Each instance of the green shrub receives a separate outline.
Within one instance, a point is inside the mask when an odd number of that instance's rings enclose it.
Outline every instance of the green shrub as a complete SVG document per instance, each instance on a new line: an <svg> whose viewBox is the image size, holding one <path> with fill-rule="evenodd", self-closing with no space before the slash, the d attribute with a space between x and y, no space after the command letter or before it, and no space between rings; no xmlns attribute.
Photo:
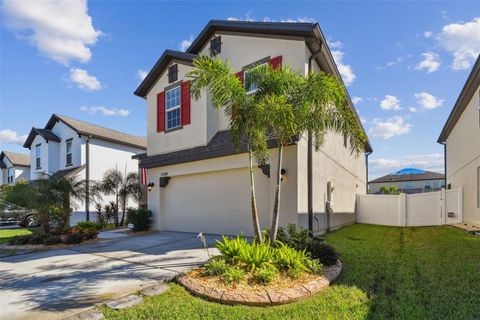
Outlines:
<svg viewBox="0 0 480 320"><path fill-rule="evenodd" d="M233 262L239 259L241 248L244 248L250 245L244 237L238 236L233 239L227 238L229 237L222 236L222 241L217 240L217 244L216 247L219 251L223 259L230 262Z"/></svg>
<svg viewBox="0 0 480 320"><path fill-rule="evenodd" d="M212 276L221 275L226 271L228 267L224 260L218 259L214 259L212 260L211 260L204 266L203 275L208 276Z"/></svg>
<svg viewBox="0 0 480 320"><path fill-rule="evenodd" d="M43 240L43 244L48 245L53 245L58 244L62 242L61 237L58 235L53 234L46 236Z"/></svg>
<svg viewBox="0 0 480 320"><path fill-rule="evenodd" d="M288 246L297 250L305 250L311 238L308 230L295 224L289 224L286 230L281 227L278 228L276 241L282 242L284 244L288 245ZM262 231L263 233L265 243L266 242L270 242L270 228Z"/></svg>
<svg viewBox="0 0 480 320"><path fill-rule="evenodd" d="M307 250L311 259L318 259L322 264L328 266L336 264L338 258L338 254L335 249L318 238L313 238L309 243Z"/></svg>
<svg viewBox="0 0 480 320"><path fill-rule="evenodd" d="M18 236L15 236L10 239L9 238L8 244L11 245L25 245L29 243L29 241L30 235L22 235Z"/></svg>
<svg viewBox="0 0 480 320"><path fill-rule="evenodd" d="M34 233L30 235L28 235L28 243L32 245L39 245L44 243L44 238L45 240L46 236L43 232L39 233Z"/></svg>
<svg viewBox="0 0 480 320"><path fill-rule="evenodd" d="M276 242L277 247L275 253L274 261L275 265L281 269L285 270L298 269L304 271L309 271L305 265L305 261L309 259L308 258L304 250L299 251L284 244L279 241Z"/></svg>
<svg viewBox="0 0 480 320"><path fill-rule="evenodd" d="M298 267L295 267L287 270L287 275L292 278L295 279L299 278L305 271Z"/></svg>
<svg viewBox="0 0 480 320"><path fill-rule="evenodd" d="M74 233L70 234L67 235L64 241L64 243L69 244L76 244L80 243L84 241L84 237L83 233L79 232L78 233Z"/></svg>
<svg viewBox="0 0 480 320"><path fill-rule="evenodd" d="M323 271L323 269L322 265L318 259L308 259L305 261L305 265L310 272L317 275L321 275Z"/></svg>
<svg viewBox="0 0 480 320"><path fill-rule="evenodd" d="M134 225L133 230L135 232L140 231L144 231L149 229L151 225L151 220L152 212L149 210L145 208L139 208L137 209L129 208L127 214L127 220Z"/></svg>
<svg viewBox="0 0 480 320"><path fill-rule="evenodd" d="M265 243L257 244L259 243L253 243L240 248L238 259L240 262L244 264L249 271L252 271L266 263L270 263L273 261L275 250L269 244Z"/></svg>
<svg viewBox="0 0 480 320"><path fill-rule="evenodd" d="M98 234L99 230L101 230L103 226L101 223L94 222L88 221L77 222L77 227L78 227L81 233L83 233L85 239L89 239L96 238Z"/></svg>
<svg viewBox="0 0 480 320"><path fill-rule="evenodd" d="M278 275L278 271L275 266L269 264L265 264L261 266L261 267L257 269L253 275L253 278L255 282L264 284L272 282Z"/></svg>
<svg viewBox="0 0 480 320"><path fill-rule="evenodd" d="M244 270L238 267L234 266L228 266L225 271L222 275L222 281L228 284L237 283L238 283L243 279L245 274Z"/></svg>

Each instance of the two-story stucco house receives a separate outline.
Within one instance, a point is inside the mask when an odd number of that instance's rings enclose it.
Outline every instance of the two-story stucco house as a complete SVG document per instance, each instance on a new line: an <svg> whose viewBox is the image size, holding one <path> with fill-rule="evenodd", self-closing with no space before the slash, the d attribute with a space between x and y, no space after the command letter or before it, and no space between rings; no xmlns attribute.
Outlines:
<svg viewBox="0 0 480 320"><path fill-rule="evenodd" d="M439 143L444 144L445 148L445 167L447 188L463 187L463 221L480 225L480 56L479 56L448 118L438 139Z"/></svg>
<svg viewBox="0 0 480 320"><path fill-rule="evenodd" d="M5 184L14 184L21 179L26 180L26 181L30 180L30 156L27 154L18 153L7 151L2 151L0 155L0 185Z"/></svg>
<svg viewBox="0 0 480 320"><path fill-rule="evenodd" d="M427 192L438 191L445 187L445 176L441 173L414 168L405 168L395 172L375 179L369 182L369 193L381 193L381 187L385 187L389 188L393 186L397 187L399 192L410 194Z"/></svg>
<svg viewBox="0 0 480 320"><path fill-rule="evenodd" d="M192 61L199 55L211 55L229 62L236 73L245 78L250 68L266 63L276 66L288 65L305 75L313 71L322 70L342 80L322 32L317 23L275 23L224 21L210 21L185 52L166 50L134 93L147 101L147 153L139 156L141 168L147 168L150 191L148 195L148 206L154 214L156 229L163 230L233 234L252 234L247 153L244 148L239 153L233 148L229 133L229 121L222 110L218 111L213 108L208 91L197 100L191 98L186 73L192 69ZM366 153L356 157L350 153L347 143L341 135L328 133L322 148L317 152L311 151L311 162L308 161L308 149L313 150L306 135L298 139L284 150L282 197L281 202L280 225L285 226L290 222L317 230L325 228L325 210L328 194L331 194L333 213L329 218L333 227L355 222L355 194L366 192L367 171L366 154L371 152L370 144L366 145ZM267 167L257 168L254 174L261 227L266 228L270 224L273 207L275 185L276 149L272 147ZM358 118L352 103L348 98L348 106Z"/></svg>
<svg viewBox="0 0 480 320"><path fill-rule="evenodd" d="M29 158L31 166L30 174L31 180L35 180L54 175L77 175L82 179L90 181L100 181L107 170L116 168L121 171L138 172L138 161L131 157L146 151L146 142L144 137L135 136L61 115L53 114L44 128L32 128L23 146L31 150ZM75 210L79 212L89 212L88 200L81 204L77 203ZM105 201L112 200L111 197L105 197Z"/></svg>

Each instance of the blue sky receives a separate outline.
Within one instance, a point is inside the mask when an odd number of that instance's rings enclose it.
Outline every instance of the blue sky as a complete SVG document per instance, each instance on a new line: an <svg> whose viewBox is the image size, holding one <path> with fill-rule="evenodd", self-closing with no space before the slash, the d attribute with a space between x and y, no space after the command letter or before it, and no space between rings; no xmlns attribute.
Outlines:
<svg viewBox="0 0 480 320"><path fill-rule="evenodd" d="M103 1L47 2L5 1L1 3L0 52L0 146L1 150L28 151L21 147L22 141L32 126L43 127L52 113L63 114L137 135L145 135L145 101L133 95L142 75L156 62L165 49L181 49L195 37L210 19L228 19L271 21L318 21L329 42L350 93L355 102L374 149L371 159L370 178L409 166L443 171L443 147L435 142L480 50L480 4L476 2L271 2L207 2Z"/></svg>

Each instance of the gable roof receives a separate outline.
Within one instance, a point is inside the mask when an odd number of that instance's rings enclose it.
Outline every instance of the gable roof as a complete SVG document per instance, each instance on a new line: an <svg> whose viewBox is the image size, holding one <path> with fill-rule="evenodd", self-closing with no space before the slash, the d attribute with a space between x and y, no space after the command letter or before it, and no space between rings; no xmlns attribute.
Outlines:
<svg viewBox="0 0 480 320"><path fill-rule="evenodd" d="M75 131L77 134L82 135L90 136L97 139L108 141L124 145L142 149L146 149L146 137L135 136L111 129L89 123L62 115L53 114L44 129L33 128L28 137L23 147L30 148L30 147L36 134L39 134L47 140L55 141L59 142L60 140L51 130L56 123L60 121ZM56 140L54 140L56 136Z"/></svg>
<svg viewBox="0 0 480 320"><path fill-rule="evenodd" d="M44 138L47 142L50 141L60 142L62 140L51 131L47 129L44 129L32 127L32 128L24 143L23 147L27 148L31 148L30 147L36 135L39 135Z"/></svg>
<svg viewBox="0 0 480 320"><path fill-rule="evenodd" d="M431 171L417 169L411 168L406 168L396 172L380 177L368 182L371 183L377 183L396 182L413 181L430 180L445 179L445 175L443 174Z"/></svg>
<svg viewBox="0 0 480 320"><path fill-rule="evenodd" d="M177 60L185 62L191 64L196 56L195 54L185 53L185 52L167 49L164 52L139 86L135 91L134 94L141 97L145 97L153 86L171 60Z"/></svg>
<svg viewBox="0 0 480 320"><path fill-rule="evenodd" d="M471 100L480 84L480 53L477 58L476 62L471 72L468 77L466 82L451 112L443 128L437 141L439 143L444 143L455 126L463 112L466 108L468 104Z"/></svg>
<svg viewBox="0 0 480 320"><path fill-rule="evenodd" d="M250 34L257 34L292 37L303 37L312 54L318 52L314 57L318 64L323 70L332 74L343 84L343 80L338 69L328 46L326 39L323 34L318 23L277 22L234 21L226 20L210 20L204 28L192 43L185 53L178 51L166 50L140 85L135 92L136 96L145 97L171 59L176 59L191 62L214 33L220 31L225 32L234 32ZM347 90L347 104L354 114L361 129L365 132L364 128L356 111ZM372 153L373 150L367 136L366 152ZM323 56L322 60L319 55Z"/></svg>
<svg viewBox="0 0 480 320"><path fill-rule="evenodd" d="M5 157L15 166L21 166L30 167L30 155L28 154L18 153L7 151L2 151L0 154L0 160L3 164L5 168L6 166L3 160Z"/></svg>

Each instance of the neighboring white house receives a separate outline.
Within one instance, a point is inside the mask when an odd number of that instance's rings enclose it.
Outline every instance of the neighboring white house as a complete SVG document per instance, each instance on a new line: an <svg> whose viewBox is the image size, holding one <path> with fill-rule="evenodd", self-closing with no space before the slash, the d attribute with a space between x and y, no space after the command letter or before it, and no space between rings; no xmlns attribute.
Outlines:
<svg viewBox="0 0 480 320"><path fill-rule="evenodd" d="M474 223L480 225L480 56L479 56L450 114L438 139L439 143L444 144L445 148L446 179L447 189L458 187L463 187L463 217L465 222Z"/></svg>
<svg viewBox="0 0 480 320"><path fill-rule="evenodd" d="M30 156L27 154L18 153L7 151L2 151L0 155L0 185L7 184L13 184L17 183L21 179L30 180Z"/></svg>
<svg viewBox="0 0 480 320"><path fill-rule="evenodd" d="M326 41L317 23L271 23L228 21L210 21L186 52L166 50L134 93L147 101L147 153L140 156L140 168L148 168L148 181L151 185L148 197L148 206L154 214L154 228L161 230L234 234L252 234L247 153L244 147L240 153L235 150L230 139L228 119L223 112L214 109L207 91L197 101L190 97L189 82L185 80L185 74L193 68L192 61L198 54L211 55L228 61L241 78L248 76L248 69L264 63L269 63L273 66L289 65L301 74L321 70L333 75L342 81ZM313 151L311 166L307 158L309 144L306 136L298 137L284 151L280 224L285 227L289 222L307 227L310 215L313 219L312 230L325 228L327 194L331 194L332 211L330 226L335 227L355 222L355 199L357 193L366 194L367 166L366 155L352 155L346 141L340 134L328 133L323 146L318 152ZM275 144L272 140L268 165L256 169L254 173L261 227L266 228L270 224L274 198L276 157ZM348 105L361 125L352 103L348 98ZM310 175L312 197L308 197ZM371 153L371 146L366 144L366 154Z"/></svg>
<svg viewBox="0 0 480 320"><path fill-rule="evenodd" d="M421 193L425 192L438 191L445 187L445 178L444 174L426 170L413 168L404 168L393 173L380 177L369 182L369 193L381 193L380 188L385 187L389 188L393 186L397 187L398 191L409 194L416 193Z"/></svg>
<svg viewBox="0 0 480 320"><path fill-rule="evenodd" d="M32 181L53 175L72 175L76 174L82 179L87 179L91 181L100 181L107 170L116 168L123 172L138 172L138 161L131 157L146 151L146 138L131 135L61 115L53 114L44 129L32 128L23 146L30 149L30 155L29 160L31 164L30 176ZM91 211L92 207L87 208L85 200L82 204L77 202L75 210L79 212ZM105 200L112 200L109 196Z"/></svg>

